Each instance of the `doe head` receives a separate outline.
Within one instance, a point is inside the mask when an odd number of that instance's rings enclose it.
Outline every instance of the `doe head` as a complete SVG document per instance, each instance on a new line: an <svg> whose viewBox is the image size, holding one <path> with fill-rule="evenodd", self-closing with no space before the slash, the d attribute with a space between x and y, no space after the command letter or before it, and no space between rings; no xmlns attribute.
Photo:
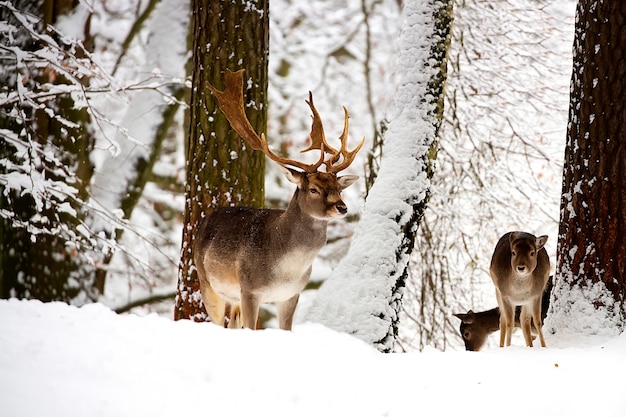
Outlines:
<svg viewBox="0 0 626 417"><path fill-rule="evenodd" d="M519 275L531 275L537 266L537 253L544 247L548 237L547 235L536 237L531 234L523 232L511 232L509 238L511 257L511 265L513 272Z"/></svg>
<svg viewBox="0 0 626 417"><path fill-rule="evenodd" d="M455 313L454 316L460 319L461 323L459 329L461 335L463 339L466 350L471 351L479 351L484 345L486 343L489 332L475 321L475 314L471 309L466 313Z"/></svg>

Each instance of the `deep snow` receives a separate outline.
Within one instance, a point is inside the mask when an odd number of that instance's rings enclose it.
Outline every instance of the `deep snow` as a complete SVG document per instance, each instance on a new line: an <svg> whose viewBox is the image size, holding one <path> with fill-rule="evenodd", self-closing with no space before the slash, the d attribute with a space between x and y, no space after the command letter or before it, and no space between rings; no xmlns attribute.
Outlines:
<svg viewBox="0 0 626 417"><path fill-rule="evenodd" d="M78 308L63 304L32 301L1 300L0 308L0 415L8 417L47 416L246 416L411 416L415 415L482 416L626 416L626 400L623 383L626 372L626 333L614 339L578 336L559 338L546 334L548 348L495 348L480 352L426 350L419 353L382 354L356 338L330 330L318 324L298 324L292 333L273 329L260 331L222 329L209 323L176 322L157 316L117 315L99 303Z"/></svg>

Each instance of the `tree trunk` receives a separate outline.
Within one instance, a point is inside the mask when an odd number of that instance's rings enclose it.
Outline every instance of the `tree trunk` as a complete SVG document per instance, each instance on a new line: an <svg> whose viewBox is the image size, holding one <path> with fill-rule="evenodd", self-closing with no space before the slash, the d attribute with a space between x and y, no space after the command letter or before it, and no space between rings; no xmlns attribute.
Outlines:
<svg viewBox="0 0 626 417"><path fill-rule="evenodd" d="M267 100L269 33L269 0L261 0L256 3L194 0L192 4L192 89L189 114L189 133L186 145L187 169L185 211L181 255L174 319L206 320L207 316L202 305L196 273L193 263L192 242L198 222L211 207L234 205L262 207L264 203L264 154L248 149L242 139L231 128L207 86L207 82L223 89L223 74L225 69L236 70L244 68L247 81L244 96L247 103L247 115L256 133L265 132L267 121Z"/></svg>
<svg viewBox="0 0 626 417"><path fill-rule="evenodd" d="M308 319L322 323L337 330L352 334L373 345L383 352L392 352L398 332L398 322L403 292L408 274L408 264L414 245L417 228L427 204L429 192L429 180L432 175L432 161L436 155L436 135L442 119L444 86L452 11L452 2L426 1L407 1L403 9L404 25L399 43L400 55L398 72L402 75L393 113L385 138L380 170L368 196L363 214L348 253L335 270L332 277L322 285L308 313Z"/></svg>
<svg viewBox="0 0 626 417"><path fill-rule="evenodd" d="M626 317L625 303L626 283L626 129L626 2L619 0L593 1L582 0L578 3L574 47L574 64L571 82L569 119L565 158L557 255L556 286L552 296L550 324L553 331L568 328L589 333L623 331Z"/></svg>

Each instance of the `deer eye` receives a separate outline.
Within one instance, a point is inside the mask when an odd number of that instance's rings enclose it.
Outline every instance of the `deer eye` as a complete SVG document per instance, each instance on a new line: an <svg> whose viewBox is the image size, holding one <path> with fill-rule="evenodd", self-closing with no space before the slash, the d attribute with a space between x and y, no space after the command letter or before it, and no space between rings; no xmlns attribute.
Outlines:
<svg viewBox="0 0 626 417"><path fill-rule="evenodd" d="M515 256L516 256L516 252L514 251L512 251L512 255Z"/></svg>
<svg viewBox="0 0 626 417"><path fill-rule="evenodd" d="M318 190L314 188L310 188L309 191L312 194L319 194L319 191Z"/></svg>
<svg viewBox="0 0 626 417"><path fill-rule="evenodd" d="M533 250L530 254L531 257L534 257L535 256L535 252Z"/></svg>

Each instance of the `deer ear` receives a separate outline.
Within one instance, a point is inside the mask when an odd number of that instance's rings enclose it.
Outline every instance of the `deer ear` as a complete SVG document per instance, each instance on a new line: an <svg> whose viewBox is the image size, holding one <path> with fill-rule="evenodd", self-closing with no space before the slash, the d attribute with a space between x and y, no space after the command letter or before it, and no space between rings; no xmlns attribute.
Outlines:
<svg viewBox="0 0 626 417"><path fill-rule="evenodd" d="M347 188L359 179L359 176L353 175L345 175L347 176L338 177L338 181L340 186L342 190Z"/></svg>
<svg viewBox="0 0 626 417"><path fill-rule="evenodd" d="M543 248L546 243L548 239L548 236L546 235L542 235L544 236L537 237L536 240L536 250L539 250Z"/></svg>
<svg viewBox="0 0 626 417"><path fill-rule="evenodd" d="M474 314L472 310L470 310L466 313L454 313L453 315L461 320L462 323L467 324L472 324L474 320Z"/></svg>
<svg viewBox="0 0 626 417"><path fill-rule="evenodd" d="M306 174L303 173L299 171L289 168L283 165L280 164L278 165L281 170L286 178L291 182L299 186L301 185Z"/></svg>

